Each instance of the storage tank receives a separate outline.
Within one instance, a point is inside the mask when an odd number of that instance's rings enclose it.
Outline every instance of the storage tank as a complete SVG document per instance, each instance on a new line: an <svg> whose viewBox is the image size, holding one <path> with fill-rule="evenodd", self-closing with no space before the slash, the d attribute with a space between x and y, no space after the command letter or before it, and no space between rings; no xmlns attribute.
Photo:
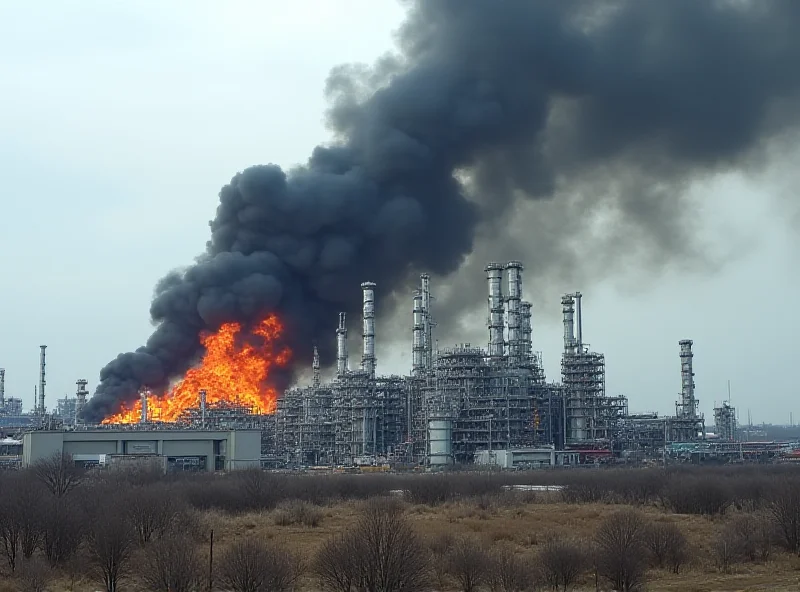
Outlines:
<svg viewBox="0 0 800 592"><path fill-rule="evenodd" d="M428 424L428 433L429 449L428 462L431 467L441 467L453 464L452 445L453 420L448 417L430 417Z"/></svg>

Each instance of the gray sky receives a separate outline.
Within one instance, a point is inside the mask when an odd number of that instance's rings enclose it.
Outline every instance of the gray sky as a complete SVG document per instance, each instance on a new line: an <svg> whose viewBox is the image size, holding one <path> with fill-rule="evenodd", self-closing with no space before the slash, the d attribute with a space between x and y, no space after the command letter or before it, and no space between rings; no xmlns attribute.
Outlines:
<svg viewBox="0 0 800 592"><path fill-rule="evenodd" d="M396 2L371 0L267 2L43 1L36 3L0 2L0 177L4 189L0 221L0 367L6 368L6 395L21 397L30 408L38 372L38 345L48 344L48 406L75 389L75 379L87 377L93 391L100 368L118 353L139 347L152 331L147 313L154 284L170 269L190 262L204 247L220 187L248 165L271 162L286 166L305 161L314 145L326 139L324 85L329 69L341 63L370 62L392 47L392 33L404 14ZM534 348L543 352L548 378L558 378L561 337L559 293L580 290L584 293L584 338L607 356L607 392L629 396L631 411L673 412L679 385L678 339L694 339L697 394L709 424L713 404L726 396L727 379L743 422L751 408L754 421L788 422L790 410L800 419L800 395L792 369L798 352L793 330L800 325L800 313L791 301L800 288L797 271L797 212L787 208L786 194L797 187L794 172L776 164L760 175L729 174L689 188L714 264L699 267L690 261L655 274L634 266L599 283L535 286ZM378 329L379 370L405 374L410 363L410 315L407 347L391 348ZM475 295L475 325L465 329L462 341L485 342L483 292Z"/></svg>

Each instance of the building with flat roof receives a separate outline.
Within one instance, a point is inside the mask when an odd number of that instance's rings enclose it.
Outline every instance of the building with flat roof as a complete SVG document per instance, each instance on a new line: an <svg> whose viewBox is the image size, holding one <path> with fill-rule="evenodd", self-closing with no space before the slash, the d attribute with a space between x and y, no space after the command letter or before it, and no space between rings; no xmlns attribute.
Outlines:
<svg viewBox="0 0 800 592"><path fill-rule="evenodd" d="M98 429L94 430L56 431L32 431L24 434L22 444L22 464L26 467L40 460L58 453L69 454L78 462L85 464L110 464L114 460L148 458L158 462L167 471L195 470L200 471L226 471L260 467L261 443L261 431L256 429L240 430L143 430Z"/></svg>

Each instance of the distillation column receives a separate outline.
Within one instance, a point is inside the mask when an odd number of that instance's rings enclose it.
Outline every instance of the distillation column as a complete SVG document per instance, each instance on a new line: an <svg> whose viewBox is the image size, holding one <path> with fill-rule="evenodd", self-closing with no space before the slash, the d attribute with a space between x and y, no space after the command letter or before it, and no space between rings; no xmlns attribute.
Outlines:
<svg viewBox="0 0 800 592"><path fill-rule="evenodd" d="M677 406L676 413L678 416L686 419L697 419L697 402L695 398L695 388L693 366L692 340L685 339L679 341L681 366L681 401Z"/></svg>
<svg viewBox="0 0 800 592"><path fill-rule="evenodd" d="M576 315L577 333L577 337L576 344L579 352L583 351L582 326L582 312L581 305L582 295L580 292L576 292L574 296L576 304Z"/></svg>
<svg viewBox="0 0 800 592"><path fill-rule="evenodd" d="M141 410L140 423L147 423L148 419L148 391L143 388L140 392L141 406Z"/></svg>
<svg viewBox="0 0 800 592"><path fill-rule="evenodd" d="M574 306L575 302L574 297L570 294L566 294L561 298L563 316L564 332L564 349L566 353L575 353L576 343L574 332Z"/></svg>
<svg viewBox="0 0 800 592"><path fill-rule="evenodd" d="M377 285L372 282L365 282L361 284L363 295L363 333L362 335L363 341L361 370L367 372L370 378L374 378L376 369L375 346L375 321L374 298L374 289Z"/></svg>
<svg viewBox="0 0 800 592"><path fill-rule="evenodd" d="M421 290L416 290L414 294L413 303L412 353L412 371L414 376L418 376L424 371L426 354L424 313L423 302L423 295Z"/></svg>
<svg viewBox="0 0 800 592"><path fill-rule="evenodd" d="M39 403L38 406L40 415L44 416L46 411L45 404L45 395L46 373L45 369L46 363L46 345L40 345L40 376L38 396Z"/></svg>
<svg viewBox="0 0 800 592"><path fill-rule="evenodd" d="M488 301L489 315L488 320L489 336L488 353L489 357L498 360L504 356L504 310L502 292L502 280L503 266L498 263L490 263L485 269L487 276L489 295Z"/></svg>
<svg viewBox="0 0 800 592"><path fill-rule="evenodd" d="M4 394L5 386L5 369L0 367L0 408L5 407L5 392Z"/></svg>
<svg viewBox="0 0 800 592"><path fill-rule="evenodd" d="M76 382L77 387L76 396L76 420L81 416L81 411L85 405L87 400L87 396L89 393L86 387L87 387L88 381L85 379L78 379Z"/></svg>
<svg viewBox="0 0 800 592"><path fill-rule="evenodd" d="M533 354L532 335L532 304L524 300L521 304L522 331L523 352L527 362Z"/></svg>
<svg viewBox="0 0 800 592"><path fill-rule="evenodd" d="M430 276L424 272L420 277L421 281L422 301L422 305L424 313L424 334L425 356L424 362L425 368L430 372L433 368L433 338L432 331L435 324L431 311L431 300L433 299L430 289Z"/></svg>
<svg viewBox="0 0 800 592"><path fill-rule="evenodd" d="M312 369L313 377L313 383L312 383L314 390L319 389L320 385L320 360L318 350L316 344L313 349Z"/></svg>
<svg viewBox="0 0 800 592"><path fill-rule="evenodd" d="M508 293L506 299L506 313L508 329L508 348L509 362L513 365L521 365L524 360L524 351L522 318L521 314L522 278L523 264L518 261L511 261L505 265L508 276Z"/></svg>
<svg viewBox="0 0 800 592"><path fill-rule="evenodd" d="M339 324L336 332L337 338L337 376L340 377L344 376L348 370L347 332L346 323L346 313L340 311L339 316Z"/></svg>

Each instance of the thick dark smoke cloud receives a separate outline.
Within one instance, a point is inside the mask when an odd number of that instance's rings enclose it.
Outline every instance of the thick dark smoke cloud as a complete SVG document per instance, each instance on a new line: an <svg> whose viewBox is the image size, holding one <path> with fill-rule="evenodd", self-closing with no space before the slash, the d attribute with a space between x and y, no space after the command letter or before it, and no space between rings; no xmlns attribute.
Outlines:
<svg viewBox="0 0 800 592"><path fill-rule="evenodd" d="M625 2L552 2L525 0L421 0L409 3L409 17L399 33L400 52L369 68L342 67L333 71L328 87L332 103L329 118L337 143L315 148L306 166L286 172L273 165L252 167L237 175L222 190L206 253L189 269L169 275L158 285L150 313L157 327L144 347L117 357L101 371L101 382L86 411L86 419L97 420L134 398L141 384L159 390L196 360L198 332L227 320L251 321L268 311L277 311L287 324L287 339L300 365L309 362L313 340L325 361L332 362L337 311L348 311L355 332L362 280L377 281L381 315L387 316L390 295L400 288L404 298L411 276L423 270L442 276L486 262L470 254L476 251L525 258L529 276L544 276L557 267L574 265L581 255L573 234L590 227L600 213L613 221L611 238L601 242L610 255L633 248L664 261L691 245L681 192L690 181L725 169L752 164L769 141L797 125L800 114L800 3L793 0L756 1L636 0ZM481 295L451 289L447 317L438 316L444 328Z"/></svg>

